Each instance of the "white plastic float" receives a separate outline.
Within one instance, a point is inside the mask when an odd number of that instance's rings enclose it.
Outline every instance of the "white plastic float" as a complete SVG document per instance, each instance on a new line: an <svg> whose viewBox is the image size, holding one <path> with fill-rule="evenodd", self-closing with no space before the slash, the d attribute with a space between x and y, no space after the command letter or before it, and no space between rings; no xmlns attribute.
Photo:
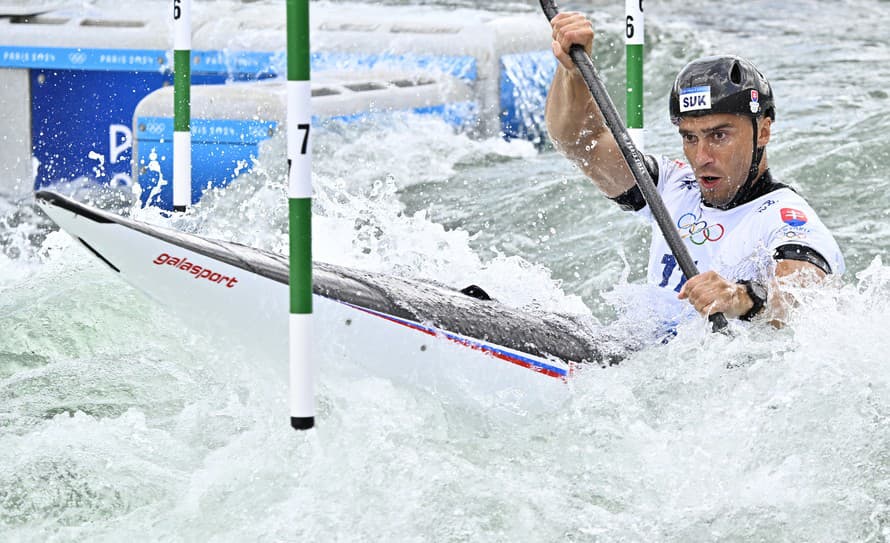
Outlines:
<svg viewBox="0 0 890 543"><path fill-rule="evenodd" d="M191 96L192 112L192 154L193 168L192 201L196 203L207 186L224 187L240 174L249 171L258 155L260 143L284 128L286 116L286 89L284 83L277 79L269 81L193 87ZM363 70L350 72L323 72L312 81L312 108L315 124L337 119L350 123L358 119L399 111L436 115L461 128L471 127L477 119L475 104L469 84L458 78L440 76L436 79L410 77L402 74ZM134 146L133 177L143 202L168 209L172 206L173 146L173 88L167 87L150 94L137 105L133 122Z"/></svg>

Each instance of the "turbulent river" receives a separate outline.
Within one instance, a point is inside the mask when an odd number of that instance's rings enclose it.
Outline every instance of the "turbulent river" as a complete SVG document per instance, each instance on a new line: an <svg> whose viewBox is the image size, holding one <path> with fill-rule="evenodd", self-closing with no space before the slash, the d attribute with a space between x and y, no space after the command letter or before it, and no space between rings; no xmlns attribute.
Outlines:
<svg viewBox="0 0 890 543"><path fill-rule="evenodd" d="M684 325L672 343L642 351L615 367L578 374L569 399L546 414L525 416L463 407L447 396L386 380L339 360L320 360L319 426L301 435L288 429L284 362L235 356L209 333L195 331L119 279L49 222L30 200L0 196L0 541L136 540L206 541L890 541L890 267L881 261L890 245L890 46L887 39L890 4L887 0L703 2L647 1L647 151L680 158L680 139L667 119L667 91L676 71L689 59L710 52L731 52L753 59L774 83L778 112L768 156L775 176L802 192L836 235L847 260L848 273L832 287L800 293L803 303L782 330L753 326L730 337L708 334L703 323ZM319 260L461 286L474 282L512 306L632 323L648 253L649 225L617 210L561 155L527 142L471 138L432 118L398 117L326 128L315 139L315 257ZM270 141L253 172L173 222L176 228L281 252L287 251L283 142ZM591 1L575 5L591 14L599 30L595 57L619 107L623 109L623 2ZM534 12L531 2L429 1L431 21L440 9ZM132 211L146 220L163 220L149 209Z"/></svg>

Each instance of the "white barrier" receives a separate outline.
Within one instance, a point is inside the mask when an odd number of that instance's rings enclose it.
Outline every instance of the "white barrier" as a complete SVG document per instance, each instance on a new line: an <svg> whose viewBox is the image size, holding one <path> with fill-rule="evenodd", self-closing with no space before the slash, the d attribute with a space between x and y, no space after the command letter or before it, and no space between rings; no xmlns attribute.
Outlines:
<svg viewBox="0 0 890 543"><path fill-rule="evenodd" d="M79 177L90 177L102 182L128 183L131 167L128 147L135 135L127 133L137 101L170 81L172 43L167 0L140 1L138 10L123 3L105 2L26 16L27 6L17 7L14 15L0 16L0 102L5 107L4 120L16 140L0 154L0 192L32 176L29 148L40 164L34 180L36 188ZM439 82L449 77L460 79L471 92L477 117L472 132L483 136L506 135L536 138L535 130L523 130L538 109L553 63L548 55L550 34L546 21L536 13L506 15L485 11L422 6L381 6L373 4L329 4L313 5L311 21L313 80L322 73L375 71L377 77L387 78L386 72L398 72L405 81L429 79ZM285 24L279 4L216 1L193 4L193 83L197 85L284 75ZM374 102L387 104L408 94L391 88ZM344 92L330 104L342 100L341 108L355 102ZM94 156L104 157L99 174Z"/></svg>
<svg viewBox="0 0 890 543"><path fill-rule="evenodd" d="M191 96L192 126L193 196L196 201L208 186L225 186L239 174L250 170L254 159L258 156L260 142L282 129L286 120L286 85L279 80L223 85L193 86ZM465 127L476 123L476 106L470 86L463 80L443 76L415 78L396 73L383 78L376 72L323 73L312 80L312 107L314 122L341 119L348 122L366 116L400 111L438 115L449 122ZM172 138L173 88L167 87L152 92L137 105L133 120L133 180L139 183L143 201L166 208L172 206L171 187L160 180L172 180Z"/></svg>

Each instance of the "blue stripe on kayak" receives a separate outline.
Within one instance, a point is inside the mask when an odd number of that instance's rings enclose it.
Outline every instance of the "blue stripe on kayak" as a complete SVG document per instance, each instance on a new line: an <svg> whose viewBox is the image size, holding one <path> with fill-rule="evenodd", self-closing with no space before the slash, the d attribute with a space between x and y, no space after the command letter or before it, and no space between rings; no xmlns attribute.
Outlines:
<svg viewBox="0 0 890 543"><path fill-rule="evenodd" d="M443 336L452 341L473 349L481 351L512 363L552 377L564 379L568 376L567 370L537 360L504 350L495 346L464 337L439 329L426 326L366 308L340 301L344 304L364 312L433 336Z"/></svg>

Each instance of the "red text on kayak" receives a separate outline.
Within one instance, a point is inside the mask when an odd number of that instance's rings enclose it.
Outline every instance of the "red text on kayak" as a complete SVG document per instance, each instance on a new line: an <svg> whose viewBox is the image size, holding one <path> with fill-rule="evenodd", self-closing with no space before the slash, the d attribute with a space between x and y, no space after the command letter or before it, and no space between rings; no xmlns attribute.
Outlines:
<svg viewBox="0 0 890 543"><path fill-rule="evenodd" d="M201 266L192 263L185 257L177 257L162 253L153 260L153 264L173 266L176 269L192 274L195 279L204 279L219 284L224 285L228 288L232 288L238 282L237 278L223 275Z"/></svg>

